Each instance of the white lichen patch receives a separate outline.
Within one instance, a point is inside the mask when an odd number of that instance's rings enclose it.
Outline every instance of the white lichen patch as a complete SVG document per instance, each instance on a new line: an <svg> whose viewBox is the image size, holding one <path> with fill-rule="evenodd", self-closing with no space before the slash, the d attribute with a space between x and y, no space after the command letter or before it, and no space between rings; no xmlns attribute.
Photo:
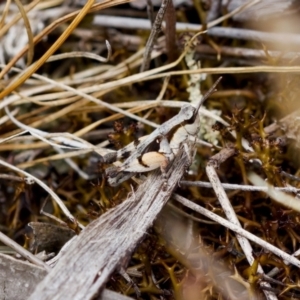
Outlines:
<svg viewBox="0 0 300 300"><path fill-rule="evenodd" d="M12 58L21 51L28 42L28 37L26 29L22 17L19 21L9 28L5 35L1 37L0 42L0 63L5 64ZM31 30L34 35L44 29L45 25L39 16L40 12L39 10L34 10L34 9L27 13L28 19L30 23ZM4 24L8 24L19 12L17 6L11 3L8 15L6 16ZM25 61L25 56L18 60L16 65L19 67L24 68L26 64ZM1 4L0 7L0 11L4 11L5 4Z"/></svg>
<svg viewBox="0 0 300 300"><path fill-rule="evenodd" d="M199 138L208 142L214 145L216 145L218 144L220 139L220 135L219 131L214 131L212 128L216 121L213 119L205 116L201 116L200 119L200 123ZM222 111L213 109L214 110L210 110L212 113L218 116L220 116Z"/></svg>
<svg viewBox="0 0 300 300"><path fill-rule="evenodd" d="M211 143L217 146L220 136L219 131L213 131L211 127L215 124L215 120L206 116L201 115L200 120L200 129L198 137L201 139ZM189 76L187 92L189 93L189 100L192 104L200 102L198 101L203 96L201 92L201 82L205 80L208 74L200 73L196 73ZM185 56L186 66L191 70L196 70L201 68L201 62L194 59L195 51L193 45L189 47L189 48ZM211 110L212 113L218 116L222 115L220 110ZM202 106L206 109L205 105Z"/></svg>

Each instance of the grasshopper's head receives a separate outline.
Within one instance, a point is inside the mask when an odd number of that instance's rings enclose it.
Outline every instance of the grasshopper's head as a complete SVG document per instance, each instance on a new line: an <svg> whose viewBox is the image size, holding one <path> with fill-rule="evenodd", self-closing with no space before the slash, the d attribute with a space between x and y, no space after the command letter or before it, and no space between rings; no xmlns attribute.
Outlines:
<svg viewBox="0 0 300 300"><path fill-rule="evenodd" d="M180 114L184 116L184 120L186 121L190 121L194 119L196 117L197 113L196 108L189 104L184 104L181 108Z"/></svg>
<svg viewBox="0 0 300 300"><path fill-rule="evenodd" d="M198 115L198 113L204 101L214 92L216 87L222 78L223 77L219 77L215 83L212 86L201 99L200 99L198 104L196 105L198 106L193 107L193 113L191 109L190 108L189 114L189 118L187 119L186 120L190 122L195 122L196 119ZM185 106L184 104L183 108Z"/></svg>

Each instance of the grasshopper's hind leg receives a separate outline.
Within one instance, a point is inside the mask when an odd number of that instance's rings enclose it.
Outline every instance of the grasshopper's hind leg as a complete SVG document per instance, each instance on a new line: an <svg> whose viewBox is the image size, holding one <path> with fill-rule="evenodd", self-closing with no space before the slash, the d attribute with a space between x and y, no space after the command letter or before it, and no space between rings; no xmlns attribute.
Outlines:
<svg viewBox="0 0 300 300"><path fill-rule="evenodd" d="M170 146L168 139L164 136L163 136L159 138L159 141L160 144L159 153L165 156L165 161L161 164L160 168L165 181L166 183L167 181L167 176L166 171L167 173L167 168L170 162L173 161L174 157L174 155L173 151Z"/></svg>

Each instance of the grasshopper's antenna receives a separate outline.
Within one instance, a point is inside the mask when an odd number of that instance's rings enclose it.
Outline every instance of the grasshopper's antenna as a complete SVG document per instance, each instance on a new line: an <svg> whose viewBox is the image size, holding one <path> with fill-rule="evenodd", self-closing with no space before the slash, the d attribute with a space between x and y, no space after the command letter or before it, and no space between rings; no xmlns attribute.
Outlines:
<svg viewBox="0 0 300 300"><path fill-rule="evenodd" d="M219 83L221 81L222 77L219 77L217 80L212 86L201 99L199 102L199 103L196 108L196 112L195 116L197 114L204 101L214 92L216 87Z"/></svg>

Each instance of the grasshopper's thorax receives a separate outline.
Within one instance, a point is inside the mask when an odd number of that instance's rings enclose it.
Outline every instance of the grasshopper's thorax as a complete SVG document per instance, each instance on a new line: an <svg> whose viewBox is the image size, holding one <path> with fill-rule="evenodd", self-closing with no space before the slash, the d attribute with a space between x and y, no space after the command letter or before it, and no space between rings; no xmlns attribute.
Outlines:
<svg viewBox="0 0 300 300"><path fill-rule="evenodd" d="M177 127L170 139L170 147L172 150L174 154L176 154L183 143L187 142L187 140L191 137L196 137L199 131L200 124L199 120L199 116L197 113L197 115L192 123L187 122Z"/></svg>

